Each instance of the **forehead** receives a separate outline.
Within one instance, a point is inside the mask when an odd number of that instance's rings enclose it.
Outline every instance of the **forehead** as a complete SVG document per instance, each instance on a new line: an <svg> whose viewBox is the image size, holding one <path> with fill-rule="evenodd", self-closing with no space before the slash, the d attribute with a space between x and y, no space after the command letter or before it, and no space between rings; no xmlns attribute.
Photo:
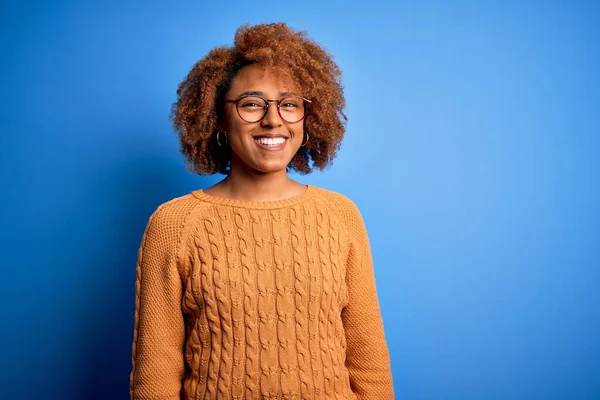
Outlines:
<svg viewBox="0 0 600 400"><path fill-rule="evenodd" d="M247 91L253 91L262 92L266 95L277 96L281 93L296 93L296 87L289 76L284 73L270 68L254 64L243 67L239 70L232 81L229 91L230 94L236 96Z"/></svg>

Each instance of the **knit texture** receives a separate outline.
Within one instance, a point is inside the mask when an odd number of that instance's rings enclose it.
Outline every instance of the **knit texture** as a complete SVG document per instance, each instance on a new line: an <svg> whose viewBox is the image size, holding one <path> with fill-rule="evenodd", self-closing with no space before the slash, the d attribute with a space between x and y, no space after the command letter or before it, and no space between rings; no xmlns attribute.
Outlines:
<svg viewBox="0 0 600 400"><path fill-rule="evenodd" d="M151 216L144 233L138 255L136 287L136 306L130 393L132 399L156 400L205 399L336 399L385 400L394 398L389 357L377 295L370 247L362 217L354 204L342 195L309 185L303 194L286 200L262 202L239 201L215 197L199 190L162 204Z"/></svg>

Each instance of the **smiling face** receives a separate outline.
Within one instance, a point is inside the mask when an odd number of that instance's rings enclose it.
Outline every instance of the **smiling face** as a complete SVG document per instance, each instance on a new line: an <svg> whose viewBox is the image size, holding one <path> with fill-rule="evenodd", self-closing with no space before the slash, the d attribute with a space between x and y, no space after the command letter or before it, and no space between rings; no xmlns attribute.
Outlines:
<svg viewBox="0 0 600 400"><path fill-rule="evenodd" d="M275 102L269 102L268 110L263 119L257 122L248 122L241 118L236 108L236 104L230 103L225 103L222 123L222 128L227 134L227 140L232 150L231 167L231 173L240 168L252 173L272 174L277 173L286 173L286 168L302 144L303 138L303 121L289 123L282 119L279 113ZM290 81L259 65L248 65L239 70L224 98L232 101L248 94L259 96L265 99L278 101L291 95L298 95ZM239 103L240 110L244 113L262 112L253 109L257 108L257 104L245 99ZM292 108L293 104L282 104L282 115L286 115L285 107Z"/></svg>

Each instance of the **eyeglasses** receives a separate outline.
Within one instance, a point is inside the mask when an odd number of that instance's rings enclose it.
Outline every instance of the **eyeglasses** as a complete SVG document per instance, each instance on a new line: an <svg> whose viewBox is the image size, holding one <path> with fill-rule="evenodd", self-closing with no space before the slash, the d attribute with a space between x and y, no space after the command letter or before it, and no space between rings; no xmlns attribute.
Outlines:
<svg viewBox="0 0 600 400"><path fill-rule="evenodd" d="M226 103L231 103L236 104L236 109L239 116L243 121L250 123L255 123L260 121L266 116L269 107L269 103L276 103L278 113L282 120L290 124L300 122L306 115L311 101L299 96L289 96L279 100L268 100L262 97L253 95L246 95L234 100L225 100Z"/></svg>

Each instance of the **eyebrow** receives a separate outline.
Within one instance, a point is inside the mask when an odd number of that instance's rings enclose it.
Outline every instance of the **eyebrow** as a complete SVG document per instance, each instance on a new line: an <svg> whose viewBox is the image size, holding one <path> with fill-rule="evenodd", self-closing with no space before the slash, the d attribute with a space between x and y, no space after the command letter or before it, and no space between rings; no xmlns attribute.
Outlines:
<svg viewBox="0 0 600 400"><path fill-rule="evenodd" d="M238 99L244 96L264 96L264 93L260 91L245 91L237 97ZM281 91L280 96L286 96L291 94L293 93L286 92L282 92Z"/></svg>

